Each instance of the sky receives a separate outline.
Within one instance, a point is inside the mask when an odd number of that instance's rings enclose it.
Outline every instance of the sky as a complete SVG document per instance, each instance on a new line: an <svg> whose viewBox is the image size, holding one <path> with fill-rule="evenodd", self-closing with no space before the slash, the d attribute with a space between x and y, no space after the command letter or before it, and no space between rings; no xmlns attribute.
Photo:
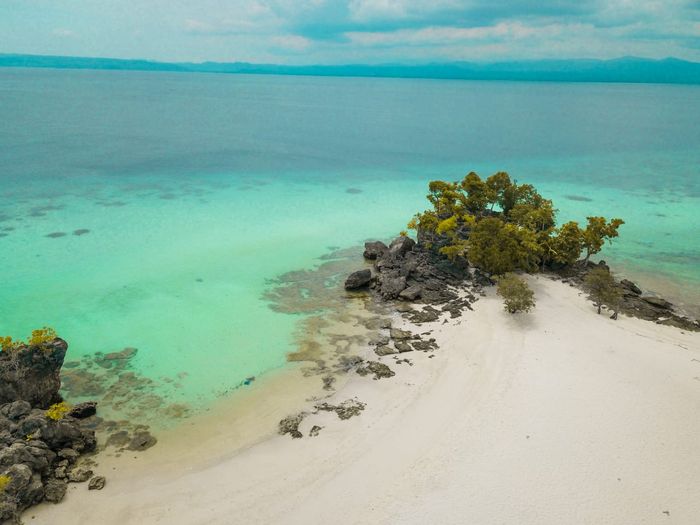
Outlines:
<svg viewBox="0 0 700 525"><path fill-rule="evenodd" d="M0 53L135 58L168 61L236 61L283 64L416 63L463 61L483 62L526 59L613 58L628 56L652 58L674 57L700 62L700 0L413 0L0 0Z"/></svg>

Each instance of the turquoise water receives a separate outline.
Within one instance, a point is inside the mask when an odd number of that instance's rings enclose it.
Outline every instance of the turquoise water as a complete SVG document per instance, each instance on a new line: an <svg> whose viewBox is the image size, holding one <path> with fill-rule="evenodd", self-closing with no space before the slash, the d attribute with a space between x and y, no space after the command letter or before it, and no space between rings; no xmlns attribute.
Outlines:
<svg viewBox="0 0 700 525"><path fill-rule="evenodd" d="M426 181L436 178L457 179L473 168L485 175L504 169L520 181L534 182L543 194L555 199L562 221L595 213L625 218L621 239L602 254L625 274L642 278L692 311L700 302L700 87L692 86L521 83L34 70L0 70L0 263L2 267L0 334L24 336L37 326L51 325L70 342L71 358L130 347L139 349L130 365L170 401L203 404L240 384L245 378L284 366L300 316L276 313L263 297L273 278L287 271L312 267L332 248L357 245L366 239L396 235L415 211L425 208Z"/></svg>

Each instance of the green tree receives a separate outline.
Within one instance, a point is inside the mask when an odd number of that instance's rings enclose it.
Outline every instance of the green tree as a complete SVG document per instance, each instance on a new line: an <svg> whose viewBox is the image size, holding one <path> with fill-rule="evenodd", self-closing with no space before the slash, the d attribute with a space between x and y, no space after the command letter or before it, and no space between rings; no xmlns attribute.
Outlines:
<svg viewBox="0 0 700 525"><path fill-rule="evenodd" d="M550 255L552 261L564 265L572 265L579 259L583 246L583 234L576 221L571 221L564 224L556 231L556 235L552 236Z"/></svg>
<svg viewBox="0 0 700 525"><path fill-rule="evenodd" d="M618 218L612 219L608 222L605 217L587 217L588 224L582 234L582 241L583 247L586 251L584 263L588 262L591 256L599 252L604 244L606 240L610 240L618 236L618 228L625 222Z"/></svg>
<svg viewBox="0 0 700 525"><path fill-rule="evenodd" d="M622 295L621 291L612 275L608 269L603 267L597 267L590 270L586 275L584 281L584 285L590 294L592 300L597 308L597 313L601 314L601 308L604 304L613 310L612 318L617 320Z"/></svg>
<svg viewBox="0 0 700 525"><path fill-rule="evenodd" d="M528 312L535 307L534 292L528 287L527 283L512 273L509 273L498 279L498 285L497 292L504 300L504 309L510 313L524 312Z"/></svg>
<svg viewBox="0 0 700 525"><path fill-rule="evenodd" d="M539 263L540 250L534 232L513 224L505 223L500 218L490 217L478 221L470 233L468 245L468 257L471 262L480 268L494 275L501 275L519 268L529 271L535 271Z"/></svg>
<svg viewBox="0 0 700 525"><path fill-rule="evenodd" d="M417 230L418 242L430 249L438 251L452 260L465 259L485 271L498 275L517 269L531 272L550 264L573 265L586 249L586 263L594 253L598 253L606 241L618 236L618 227L625 222L620 219L607 220L602 217L589 217L586 229L582 230L576 222L570 222L556 229L556 210L551 200L543 198L531 184L516 184L505 171L493 174L484 181L475 172L470 172L461 182L430 181L428 199L433 208L417 215L409 222L409 228Z"/></svg>

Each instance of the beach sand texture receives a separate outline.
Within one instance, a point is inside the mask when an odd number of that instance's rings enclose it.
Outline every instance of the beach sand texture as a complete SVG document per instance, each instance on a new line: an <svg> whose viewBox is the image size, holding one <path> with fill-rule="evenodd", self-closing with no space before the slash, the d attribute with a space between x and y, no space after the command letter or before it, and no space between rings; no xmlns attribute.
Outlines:
<svg viewBox="0 0 700 525"><path fill-rule="evenodd" d="M189 450L178 464L176 434L127 465L100 461L98 472L108 477L103 491L78 495L88 487L73 485L64 503L29 509L24 518L34 524L306 524L565 524L692 524L700 521L700 335L625 317L616 322L596 312L579 290L543 277L529 278L538 302L532 314L509 316L492 290L459 319L413 328L417 333L431 329L441 348L434 355L416 352L401 354L414 364L395 364L391 357L381 358L397 372L394 378L375 381L357 376L350 380L329 402L356 397L368 405L360 416L341 422L334 413L312 414L301 425L304 439L274 436L234 453L215 438L207 440L195 451ZM312 424L323 427L317 437L307 437ZM237 421L227 422L234 433ZM396 325L410 326L398 317Z"/></svg>

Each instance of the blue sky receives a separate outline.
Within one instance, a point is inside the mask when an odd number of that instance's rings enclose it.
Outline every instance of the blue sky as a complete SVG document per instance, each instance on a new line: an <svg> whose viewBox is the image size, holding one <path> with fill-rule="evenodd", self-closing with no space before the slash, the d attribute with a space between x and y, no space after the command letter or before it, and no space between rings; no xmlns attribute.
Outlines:
<svg viewBox="0 0 700 525"><path fill-rule="evenodd" d="M509 0L442 0L420 1L396 0L0 0L0 53L18 53L137 58L173 61L240 61L293 64L382 63L390 62L411 63L464 60L479 61L555 58L611 58L630 55L653 58L676 57L700 62L700 0Z"/></svg>

